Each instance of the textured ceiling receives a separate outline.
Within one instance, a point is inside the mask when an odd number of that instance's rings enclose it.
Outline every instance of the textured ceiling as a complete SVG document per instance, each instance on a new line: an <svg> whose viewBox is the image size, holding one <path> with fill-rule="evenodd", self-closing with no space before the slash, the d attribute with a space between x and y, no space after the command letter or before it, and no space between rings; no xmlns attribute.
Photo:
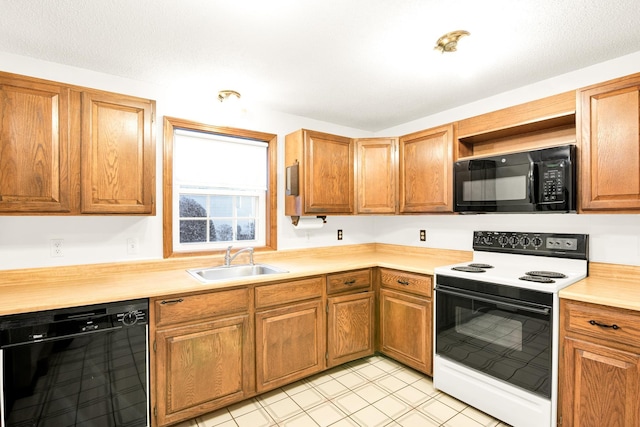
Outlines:
<svg viewBox="0 0 640 427"><path fill-rule="evenodd" d="M153 83L175 90L191 91L198 96L210 92L213 99L221 89L238 90L246 104L371 131L376 131L613 58L640 50L640 7L637 0L482 0L213 0L0 0L0 51L27 56ZM472 34L462 39L455 54L441 54L432 48L442 34L463 28Z"/></svg>

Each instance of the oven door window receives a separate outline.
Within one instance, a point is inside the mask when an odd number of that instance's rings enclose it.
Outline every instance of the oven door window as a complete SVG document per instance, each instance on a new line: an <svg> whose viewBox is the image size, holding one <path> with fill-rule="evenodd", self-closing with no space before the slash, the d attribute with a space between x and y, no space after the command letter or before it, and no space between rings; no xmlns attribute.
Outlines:
<svg viewBox="0 0 640 427"><path fill-rule="evenodd" d="M551 314L544 309L528 307L527 305L505 299L490 300L495 297L481 297L469 296L437 289L436 318L436 354L442 356L483 373L543 396L549 397L551 392Z"/></svg>

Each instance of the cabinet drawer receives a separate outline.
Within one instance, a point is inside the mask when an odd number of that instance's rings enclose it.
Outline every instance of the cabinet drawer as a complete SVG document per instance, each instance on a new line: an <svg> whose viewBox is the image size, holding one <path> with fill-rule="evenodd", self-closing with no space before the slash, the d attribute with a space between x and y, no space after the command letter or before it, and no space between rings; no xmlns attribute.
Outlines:
<svg viewBox="0 0 640 427"><path fill-rule="evenodd" d="M430 297L432 294L432 278L431 276L405 272L402 271L380 268L381 285L384 287L410 292Z"/></svg>
<svg viewBox="0 0 640 427"><path fill-rule="evenodd" d="M588 304L579 304L571 302L567 302L564 306L565 307L564 314L565 317L564 326L567 331L584 334L616 343L623 343L632 345L635 347L640 347L640 314L633 311L603 306Z"/></svg>
<svg viewBox="0 0 640 427"><path fill-rule="evenodd" d="M312 278L263 286L259 286L255 288L255 302L256 308L260 308L310 299L322 296L324 281L323 277L314 277Z"/></svg>
<svg viewBox="0 0 640 427"><path fill-rule="evenodd" d="M156 325L160 326L194 320L200 320L204 318L217 316L237 312L248 311L249 301L249 292L248 288L230 290L185 296L178 295L155 299L154 304Z"/></svg>
<svg viewBox="0 0 640 427"><path fill-rule="evenodd" d="M327 293L330 294L352 290L369 288L371 284L371 278L370 269L365 269L361 270L358 270L327 275Z"/></svg>

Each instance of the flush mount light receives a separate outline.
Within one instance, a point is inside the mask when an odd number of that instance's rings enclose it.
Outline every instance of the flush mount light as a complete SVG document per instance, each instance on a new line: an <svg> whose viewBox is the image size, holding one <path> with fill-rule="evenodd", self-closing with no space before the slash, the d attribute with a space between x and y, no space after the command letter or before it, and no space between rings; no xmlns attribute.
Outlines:
<svg viewBox="0 0 640 427"><path fill-rule="evenodd" d="M457 49L457 45L458 41L461 37L470 35L468 31L460 30L450 32L444 35L437 40L436 45L433 49L440 50L442 53L447 52L455 52Z"/></svg>
<svg viewBox="0 0 640 427"><path fill-rule="evenodd" d="M224 101L229 99L230 100L236 101L240 99L241 97L240 93L236 91L230 90L222 90L218 92L218 98L220 102L224 102Z"/></svg>

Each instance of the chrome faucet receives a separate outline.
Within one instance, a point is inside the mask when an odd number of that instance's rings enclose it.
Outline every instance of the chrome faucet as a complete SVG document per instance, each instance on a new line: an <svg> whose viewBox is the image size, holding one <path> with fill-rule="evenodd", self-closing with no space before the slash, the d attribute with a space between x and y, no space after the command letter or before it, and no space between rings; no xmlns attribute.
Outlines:
<svg viewBox="0 0 640 427"><path fill-rule="evenodd" d="M232 261L240 254L244 252L249 252L250 260L250 265L254 265L254 258L253 260L254 249L253 247L249 247L238 250L232 257L231 254L231 250L233 246L228 246L224 259L224 266L228 267L230 266Z"/></svg>

